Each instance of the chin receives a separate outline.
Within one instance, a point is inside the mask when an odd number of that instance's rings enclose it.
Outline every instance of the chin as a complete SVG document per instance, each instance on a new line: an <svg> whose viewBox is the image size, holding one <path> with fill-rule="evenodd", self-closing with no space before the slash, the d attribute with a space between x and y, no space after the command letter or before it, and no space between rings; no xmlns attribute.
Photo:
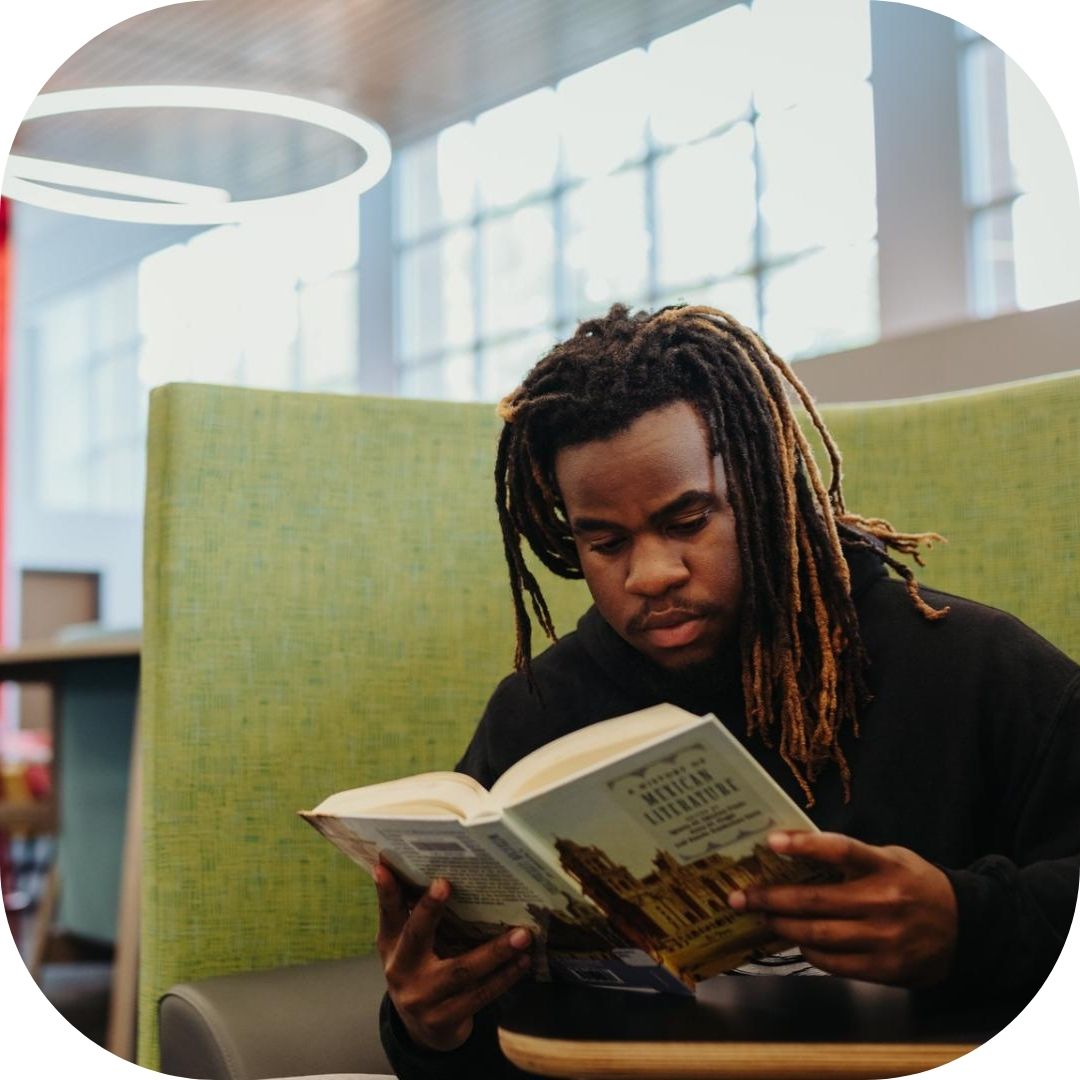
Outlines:
<svg viewBox="0 0 1080 1080"><path fill-rule="evenodd" d="M715 666L718 657L716 650L706 650L696 649L687 651L682 654L678 653L655 655L651 657L657 665L670 672L687 674L706 670Z"/></svg>
<svg viewBox="0 0 1080 1080"><path fill-rule="evenodd" d="M714 672L718 666L724 666L733 658L733 651L738 649L737 641L727 638L718 641L698 641L685 648L662 652L658 650L645 654L656 664L664 670L671 673L689 676Z"/></svg>

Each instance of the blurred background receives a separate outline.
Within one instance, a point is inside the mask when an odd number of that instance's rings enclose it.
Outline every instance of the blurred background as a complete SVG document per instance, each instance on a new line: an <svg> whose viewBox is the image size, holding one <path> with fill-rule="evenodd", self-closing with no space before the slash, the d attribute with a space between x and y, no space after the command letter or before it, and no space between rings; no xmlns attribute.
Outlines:
<svg viewBox="0 0 1080 1080"><path fill-rule="evenodd" d="M157 83L241 87L298 95L370 117L388 132L394 153L389 176L360 198L267 223L183 228L109 222L4 201L0 237L6 273L0 276L0 403L6 402L0 475L0 645L139 629L147 395L152 387L175 379L335 393L497 401L555 341L615 301L648 308L679 301L719 306L760 331L822 401L874 400L976 386L1071 369L1080 322L1080 212L1075 171L1059 127L1035 86L998 48L963 26L916 7L868 0L669 0L304 0L218 0L159 8L113 27L69 58L43 90ZM311 124L224 111L141 109L25 121L13 153L228 190L235 201L301 191L346 175L360 160L355 145ZM47 798L50 718L48 692L5 685L0 692L0 747L9 798ZM4 888L32 906L51 855L46 842L15 829Z"/></svg>
<svg viewBox="0 0 1080 1080"><path fill-rule="evenodd" d="M3 641L25 638L24 576L43 569L99 574L97 619L113 627L137 626L140 616L140 531L147 390L169 380L496 401L555 340L616 300L648 308L679 300L714 304L752 325L829 400L895 396L1041 373L1064 360L1046 352L1078 323L1070 303L1080 297L1080 207L1067 145L1038 90L995 46L947 19L914 7L866 0L757 0L752 5L682 0L670 3L459 0L378 2L216 0L161 8L113 27L67 61L44 89L144 83L193 83L279 90L361 112L385 126L394 149L390 176L359 200L292 221L197 230L99 221L9 203L8 487L4 518ZM298 191L349 172L357 153L352 144L312 125L228 112L149 109L40 119L22 125L14 152L230 189L235 199ZM897 352L876 363L875 343L1018 312L1042 312L1020 322L1023 350L980 346L958 357L954 338L906 364Z"/></svg>

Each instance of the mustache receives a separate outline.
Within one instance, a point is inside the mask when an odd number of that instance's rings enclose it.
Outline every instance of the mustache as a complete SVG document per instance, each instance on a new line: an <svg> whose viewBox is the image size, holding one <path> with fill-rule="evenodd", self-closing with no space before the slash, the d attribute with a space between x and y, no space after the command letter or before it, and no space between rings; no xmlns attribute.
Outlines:
<svg viewBox="0 0 1080 1080"><path fill-rule="evenodd" d="M627 633L642 633L659 620L676 616L683 620L709 617L720 613L721 609L718 605L675 598L671 599L662 605L646 602L641 608L626 624Z"/></svg>

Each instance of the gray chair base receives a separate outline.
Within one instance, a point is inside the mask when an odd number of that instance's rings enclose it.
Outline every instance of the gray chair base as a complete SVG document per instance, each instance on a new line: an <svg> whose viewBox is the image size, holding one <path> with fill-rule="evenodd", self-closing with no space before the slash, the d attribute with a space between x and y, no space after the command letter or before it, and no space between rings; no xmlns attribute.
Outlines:
<svg viewBox="0 0 1080 1080"><path fill-rule="evenodd" d="M166 1074L198 1080L251 1080L317 1074L393 1073L380 1045L377 1011L386 986L378 956L365 957L223 976L174 986L159 1000L161 1070Z"/></svg>

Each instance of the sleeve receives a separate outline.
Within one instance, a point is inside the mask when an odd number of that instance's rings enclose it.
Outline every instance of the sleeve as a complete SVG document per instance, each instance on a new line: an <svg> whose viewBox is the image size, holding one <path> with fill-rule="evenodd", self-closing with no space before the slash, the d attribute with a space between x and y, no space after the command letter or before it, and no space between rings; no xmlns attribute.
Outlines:
<svg viewBox="0 0 1080 1080"><path fill-rule="evenodd" d="M477 1080L482 1077L494 1080L514 1080L530 1076L512 1065L501 1053L497 1039L498 1008L490 1005L475 1016L473 1033L460 1048L446 1053L420 1048L411 1040L388 996L384 996L380 1012L380 1031L383 1047L397 1076L403 1080Z"/></svg>
<svg viewBox="0 0 1080 1080"><path fill-rule="evenodd" d="M1023 798L1011 831L1013 858L990 853L962 869L942 868L950 879L958 900L958 936L953 970L944 988L979 997L1029 997L1037 991L1058 960L1073 920L1080 881L1080 678L1077 674L1066 688L1054 723L1043 742L1023 786Z"/></svg>

